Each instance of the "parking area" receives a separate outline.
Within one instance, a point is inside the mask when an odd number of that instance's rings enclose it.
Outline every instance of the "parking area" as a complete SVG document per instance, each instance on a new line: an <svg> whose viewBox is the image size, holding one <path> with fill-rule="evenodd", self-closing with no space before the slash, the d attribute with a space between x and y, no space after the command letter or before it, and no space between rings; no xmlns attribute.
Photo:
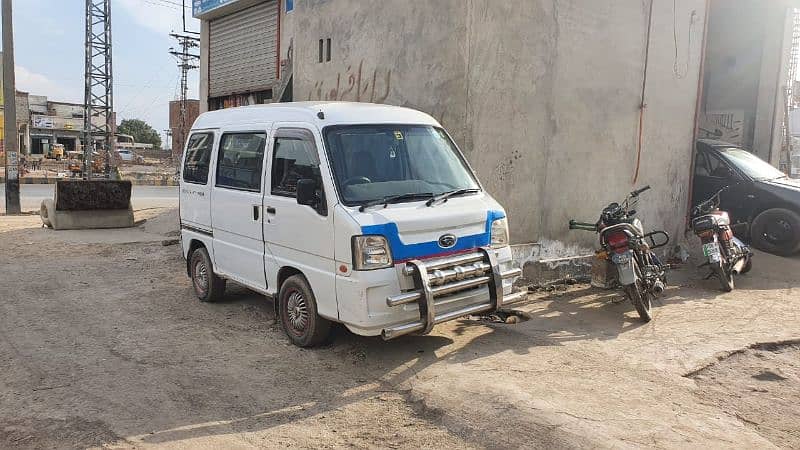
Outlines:
<svg viewBox="0 0 800 450"><path fill-rule="evenodd" d="M148 222L133 230L55 232L41 227L37 217L0 217L0 365L0 447L165 447L169 448L338 447L440 448L527 447L793 447L800 446L799 285L800 260L757 254L752 274L737 280L737 291L723 295L715 280L703 280L704 272L687 267L672 273L667 294L656 306L653 323L640 324L632 307L615 294L579 285L534 295L517 310L522 319L513 325L472 317L438 326L431 335L406 337L391 342L355 336L338 328L330 344L310 351L292 346L274 319L271 300L236 287L221 304L200 304L191 292L179 246L164 244L178 233L175 210L148 209L136 215Z"/></svg>

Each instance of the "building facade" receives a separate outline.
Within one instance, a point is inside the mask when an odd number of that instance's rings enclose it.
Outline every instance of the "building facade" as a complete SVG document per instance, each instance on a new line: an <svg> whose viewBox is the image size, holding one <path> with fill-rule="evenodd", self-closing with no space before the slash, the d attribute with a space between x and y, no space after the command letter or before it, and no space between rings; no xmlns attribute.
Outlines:
<svg viewBox="0 0 800 450"><path fill-rule="evenodd" d="M491 0L305 0L290 2L277 0L196 0L195 16L201 19L201 110L288 100L341 100L392 104L420 109L434 116L450 131L487 188L508 209L513 238L516 242L549 241L591 245L595 237L568 232L568 219L594 220L603 206L646 184L653 186L639 210L646 224L681 236L689 201L697 117L714 108L711 94L703 101L705 46L712 5L726 0L643 1L639 0L551 0L499 2ZM239 46L234 53L225 53L235 41ZM773 25L774 17L764 17L766 27ZM561 244L548 247L558 253ZM767 63L762 70L775 69Z"/></svg>
<svg viewBox="0 0 800 450"><path fill-rule="evenodd" d="M75 151L82 151L84 135L84 106L80 104L54 101L49 100L46 96L36 95L18 91L16 95L17 111L17 119L20 150L22 154L34 159L44 158L49 152L53 144L63 144L66 152Z"/></svg>
<svg viewBox="0 0 800 450"><path fill-rule="evenodd" d="M171 139L171 153L174 158L179 158L185 146L186 138L192 125L199 115L200 105L200 100L186 100L186 114L185 121L181 121L181 116L182 102L179 100L169 102L169 124Z"/></svg>

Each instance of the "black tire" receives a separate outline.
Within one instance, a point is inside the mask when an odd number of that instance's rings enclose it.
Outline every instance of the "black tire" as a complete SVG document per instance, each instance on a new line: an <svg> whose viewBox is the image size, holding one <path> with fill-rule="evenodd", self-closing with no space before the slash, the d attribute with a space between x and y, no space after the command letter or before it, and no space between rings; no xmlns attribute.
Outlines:
<svg viewBox="0 0 800 450"><path fill-rule="evenodd" d="M775 208L763 212L755 218L750 228L752 243L754 247L766 252L781 256L788 256L798 252L800 248L800 215L787 209Z"/></svg>
<svg viewBox="0 0 800 450"><path fill-rule="evenodd" d="M189 271L195 293L200 301L205 302L216 302L223 298L226 286L226 280L215 275L213 269L213 265L207 251L203 246L194 250L190 256L190 269Z"/></svg>
<svg viewBox="0 0 800 450"><path fill-rule="evenodd" d="M643 292L639 282L636 283L638 284L626 286L624 289L626 296L633 304L642 321L646 323L652 321L652 315L651 311L652 305L652 300L649 294Z"/></svg>
<svg viewBox="0 0 800 450"><path fill-rule="evenodd" d="M718 265L713 268L716 277L720 283L721 289L725 292L730 292L734 290L734 284L733 273L725 270L722 265Z"/></svg>
<svg viewBox="0 0 800 450"><path fill-rule="evenodd" d="M292 343L300 347L313 347L322 344L329 336L331 328L331 322L319 315L314 295L305 277L301 275L290 276L282 285L277 298L278 314L281 325Z"/></svg>
<svg viewBox="0 0 800 450"><path fill-rule="evenodd" d="M633 262L637 280L633 285L624 286L624 291L628 299L634 306L642 321L646 323L652 321L652 295L646 292L642 283L642 275L638 265L635 260Z"/></svg>

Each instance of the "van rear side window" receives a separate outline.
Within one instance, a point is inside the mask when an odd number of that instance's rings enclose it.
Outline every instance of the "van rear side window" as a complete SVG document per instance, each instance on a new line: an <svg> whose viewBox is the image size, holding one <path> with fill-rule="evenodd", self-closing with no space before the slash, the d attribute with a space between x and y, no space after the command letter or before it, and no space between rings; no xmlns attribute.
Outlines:
<svg viewBox="0 0 800 450"><path fill-rule="evenodd" d="M206 184L208 180L208 175L210 164L210 159L213 145L214 137L213 133L195 133L190 138L187 147L185 161L183 171L183 180L190 183Z"/></svg>
<svg viewBox="0 0 800 450"><path fill-rule="evenodd" d="M216 186L258 192L261 188L261 179L266 138L266 133L236 133L224 134L221 139L219 149L216 179Z"/></svg>

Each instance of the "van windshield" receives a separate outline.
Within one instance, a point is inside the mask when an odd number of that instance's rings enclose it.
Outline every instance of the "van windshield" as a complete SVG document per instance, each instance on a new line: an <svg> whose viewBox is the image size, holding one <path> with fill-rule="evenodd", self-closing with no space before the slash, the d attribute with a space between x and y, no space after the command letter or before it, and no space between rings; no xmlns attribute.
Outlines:
<svg viewBox="0 0 800 450"><path fill-rule="evenodd" d="M433 196L462 189L479 189L478 183L448 135L443 130L431 126L415 125L357 125L327 127L324 132L327 149L337 187L345 205L354 206L396 196L407 196L409 202L427 195Z"/></svg>

